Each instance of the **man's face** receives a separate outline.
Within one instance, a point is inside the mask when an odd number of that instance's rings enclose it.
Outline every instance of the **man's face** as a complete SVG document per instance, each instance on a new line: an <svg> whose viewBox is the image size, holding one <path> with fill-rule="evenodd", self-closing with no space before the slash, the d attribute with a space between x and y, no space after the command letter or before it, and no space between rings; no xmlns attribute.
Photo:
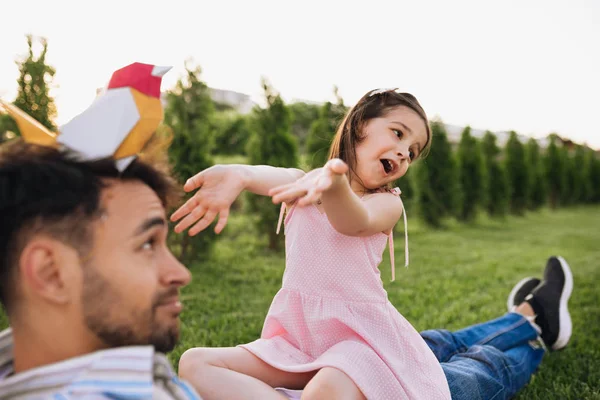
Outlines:
<svg viewBox="0 0 600 400"><path fill-rule="evenodd" d="M178 297L179 289L189 283L191 279L189 271L177 261L166 245L167 229L165 210L154 191L141 182L121 182L113 181L109 187L103 190L102 207L105 211L103 217L94 224L94 245L88 260L83 263L82 311L86 325L90 331L109 347L132 345L154 345L157 351L167 352L173 349L179 337L179 315L183 309Z"/></svg>

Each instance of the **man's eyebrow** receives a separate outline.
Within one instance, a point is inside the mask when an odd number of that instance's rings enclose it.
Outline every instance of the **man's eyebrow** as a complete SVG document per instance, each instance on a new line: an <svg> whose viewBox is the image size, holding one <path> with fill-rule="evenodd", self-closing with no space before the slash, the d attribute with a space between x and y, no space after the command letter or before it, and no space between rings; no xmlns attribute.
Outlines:
<svg viewBox="0 0 600 400"><path fill-rule="evenodd" d="M406 125L403 123L399 121L392 121L392 123L398 124L400 125L406 130L410 133L412 134L413 133L411 129Z"/></svg>
<svg viewBox="0 0 600 400"><path fill-rule="evenodd" d="M134 236L138 236L144 233L152 228L156 226L165 226L167 225L166 220L162 217L153 217L155 218L150 218L144 221L136 230L134 234Z"/></svg>

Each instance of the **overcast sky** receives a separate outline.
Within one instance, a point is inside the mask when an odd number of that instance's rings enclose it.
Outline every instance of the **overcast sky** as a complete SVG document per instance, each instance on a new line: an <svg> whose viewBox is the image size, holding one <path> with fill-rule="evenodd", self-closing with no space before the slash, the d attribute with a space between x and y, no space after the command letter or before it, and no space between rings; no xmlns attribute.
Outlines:
<svg viewBox="0 0 600 400"><path fill-rule="evenodd" d="M12 1L2 6L3 22L0 26L0 96L9 102L15 98L18 73L14 60L27 51L25 34L45 36L49 42L48 60L57 70L52 93L56 98L59 125L64 123L87 107L94 98L96 88L104 86L114 70L135 61L175 66L163 80L163 90L171 88L182 73L185 60L190 57L203 68L202 78L212 87L239 91L260 98L260 76L266 76L286 100L304 99L318 102L332 99L332 85L337 85L347 104L352 104L368 90L381 87L399 87L416 95L430 117L438 116L448 123L492 130L515 130L520 133L539 137L554 132L600 149L600 125L596 117L600 114L600 1L589 0L501 1L372 0L351 5L349 1L305 0L301 2L266 0L242 1L145 1L131 0L92 2L48 1L33 0L25 2Z"/></svg>

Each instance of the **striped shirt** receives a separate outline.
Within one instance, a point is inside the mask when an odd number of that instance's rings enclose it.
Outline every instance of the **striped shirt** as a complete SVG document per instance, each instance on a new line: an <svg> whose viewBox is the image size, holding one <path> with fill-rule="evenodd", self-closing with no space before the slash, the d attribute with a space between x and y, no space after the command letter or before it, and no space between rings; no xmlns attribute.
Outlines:
<svg viewBox="0 0 600 400"><path fill-rule="evenodd" d="M200 398L188 384L178 379L167 358L162 354L155 352L153 346L131 346L104 350L15 374L13 368L13 345L12 332L10 328L0 332L0 400L24 400L51 399L58 400L81 399L105 399L144 400L149 399L170 400L199 400Z"/></svg>

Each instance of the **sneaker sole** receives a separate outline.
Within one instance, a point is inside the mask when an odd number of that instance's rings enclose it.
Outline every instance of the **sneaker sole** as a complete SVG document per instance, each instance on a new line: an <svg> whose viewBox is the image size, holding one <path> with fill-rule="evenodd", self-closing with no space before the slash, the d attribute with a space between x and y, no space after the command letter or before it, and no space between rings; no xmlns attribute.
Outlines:
<svg viewBox="0 0 600 400"><path fill-rule="evenodd" d="M527 277L518 282L513 288L510 293L507 300L507 308L509 312L513 312L512 311L514 304L514 299L516 295L517 292L521 289L524 284L532 279L536 279L532 277Z"/></svg>
<svg viewBox="0 0 600 400"><path fill-rule="evenodd" d="M559 350L566 346L572 334L572 322L567 303L571 295L573 287L573 276L569 265L561 256L557 256L562 268L565 278L565 284L561 294L559 306L559 332L557 340L552 346L552 350Z"/></svg>

